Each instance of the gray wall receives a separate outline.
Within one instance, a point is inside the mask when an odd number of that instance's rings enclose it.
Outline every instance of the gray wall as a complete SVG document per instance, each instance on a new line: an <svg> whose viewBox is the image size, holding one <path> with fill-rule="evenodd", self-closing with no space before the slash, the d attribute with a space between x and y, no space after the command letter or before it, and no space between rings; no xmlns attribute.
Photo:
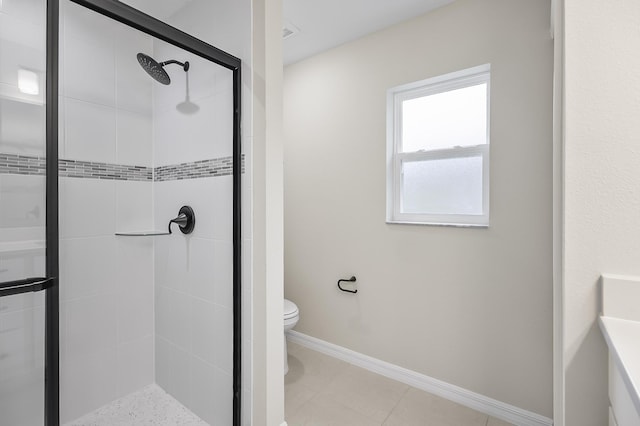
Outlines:
<svg viewBox="0 0 640 426"><path fill-rule="evenodd" d="M640 57L637 53L640 46L640 4L634 0L624 0L605 3L595 0L565 0L565 152L564 175L565 196L564 211L564 306L565 310L564 343L566 398L566 426L598 426L608 423L607 372L607 348L596 322L600 310L599 277L602 273L640 275L640 183L640 152L639 148L640 122Z"/></svg>
<svg viewBox="0 0 640 426"><path fill-rule="evenodd" d="M550 2L528 0L461 0L423 16L286 67L284 85L285 143L285 295L300 306L299 331L546 416L552 417L552 73L553 47L549 31ZM426 226L392 225L385 224L385 152L386 89L398 85L486 63L492 64L491 223L489 230ZM360 292L356 295L341 294L335 287L336 279L356 275Z"/></svg>

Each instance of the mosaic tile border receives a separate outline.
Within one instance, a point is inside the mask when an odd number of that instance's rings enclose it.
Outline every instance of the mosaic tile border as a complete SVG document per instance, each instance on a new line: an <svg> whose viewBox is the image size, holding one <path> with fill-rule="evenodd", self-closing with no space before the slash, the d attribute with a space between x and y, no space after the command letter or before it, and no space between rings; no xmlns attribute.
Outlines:
<svg viewBox="0 0 640 426"><path fill-rule="evenodd" d="M151 182L153 179L153 168L142 166L134 166L72 160L59 159L59 176L64 177L87 178L113 180L140 181L147 181Z"/></svg>
<svg viewBox="0 0 640 426"><path fill-rule="evenodd" d="M165 181L191 179L215 176L224 176L231 175L233 171L233 160L231 156L188 163L156 167L154 171L154 181Z"/></svg>
<svg viewBox="0 0 640 426"><path fill-rule="evenodd" d="M231 156L174 165L156 167L136 166L62 159L59 160L59 177L136 181L169 181L231 175L233 171L233 160ZM42 157L0 153L0 174L45 175L46 171L46 159ZM243 153L242 158L242 173L244 173L245 157Z"/></svg>
<svg viewBox="0 0 640 426"><path fill-rule="evenodd" d="M12 174L35 175L45 175L46 167L46 160L44 157L26 156L22 155L6 154L0 153L0 174Z"/></svg>

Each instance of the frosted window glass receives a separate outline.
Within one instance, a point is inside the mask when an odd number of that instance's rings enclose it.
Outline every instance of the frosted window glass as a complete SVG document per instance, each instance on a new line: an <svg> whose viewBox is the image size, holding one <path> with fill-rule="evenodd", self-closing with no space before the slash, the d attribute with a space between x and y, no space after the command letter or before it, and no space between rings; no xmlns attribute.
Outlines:
<svg viewBox="0 0 640 426"><path fill-rule="evenodd" d="M483 172L482 157L470 157L410 162L403 163L402 208L402 213L415 214L456 214L479 215L483 214Z"/></svg>
<svg viewBox="0 0 640 426"><path fill-rule="evenodd" d="M421 150L430 150L451 148L455 146L472 146L486 144L487 126L487 83L402 101L402 152L415 152Z"/></svg>

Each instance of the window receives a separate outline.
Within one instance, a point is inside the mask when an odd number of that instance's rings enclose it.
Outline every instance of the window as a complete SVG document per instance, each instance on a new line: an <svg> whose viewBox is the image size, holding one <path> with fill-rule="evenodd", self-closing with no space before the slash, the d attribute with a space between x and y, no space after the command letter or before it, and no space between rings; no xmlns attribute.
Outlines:
<svg viewBox="0 0 640 426"><path fill-rule="evenodd" d="M490 65L473 68L393 88L388 91L387 178L387 221L391 223L409 223L472 226L487 226L489 222L489 118Z"/></svg>

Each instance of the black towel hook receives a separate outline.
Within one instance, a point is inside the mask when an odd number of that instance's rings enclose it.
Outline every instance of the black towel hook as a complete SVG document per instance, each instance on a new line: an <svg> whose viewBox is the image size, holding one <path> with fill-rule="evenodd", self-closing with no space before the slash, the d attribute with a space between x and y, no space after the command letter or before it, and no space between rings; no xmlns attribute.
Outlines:
<svg viewBox="0 0 640 426"><path fill-rule="evenodd" d="M358 290L357 289L353 290L346 289L342 287L340 283L343 282L356 282L356 277L354 276L350 277L352 278L346 279L339 279L337 283L338 288L342 291L345 292L354 293L354 294L358 292Z"/></svg>

